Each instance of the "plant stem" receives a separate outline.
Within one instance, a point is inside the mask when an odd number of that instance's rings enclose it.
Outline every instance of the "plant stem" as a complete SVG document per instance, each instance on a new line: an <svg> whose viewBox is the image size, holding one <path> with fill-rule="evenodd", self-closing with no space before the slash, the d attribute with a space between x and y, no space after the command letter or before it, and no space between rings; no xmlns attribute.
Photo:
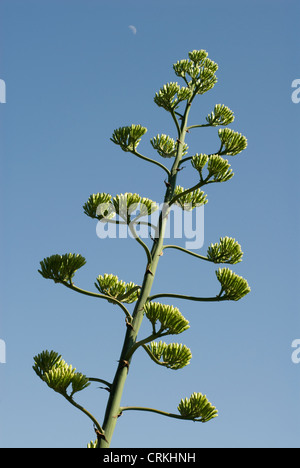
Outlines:
<svg viewBox="0 0 300 468"><path fill-rule="evenodd" d="M137 339L137 335L141 325L144 313L143 307L147 301L150 294L156 269L162 248L165 227L167 219L166 218L161 222L160 235L156 242L153 243L153 247L151 252L153 260L148 267L151 270L152 274L146 272L145 274L143 283L141 288L141 292L133 313L133 319L132 323L133 329L129 328L127 330L119 363L110 391L109 398L104 419L103 426L104 431L107 442L102 438L99 442L99 448L108 448L115 428L119 411L121 398L128 371L128 365L130 364L131 356L128 364L126 358L135 344Z"/></svg>
<svg viewBox="0 0 300 468"><path fill-rule="evenodd" d="M62 284L70 289L71 289L79 293L93 297L106 299L107 300L112 302L117 305L122 309L126 316L130 321L132 320L132 316L131 315L127 309L121 302L114 298L110 296L102 294L94 293L80 288L76 286L72 283L71 284L64 281Z"/></svg>
<svg viewBox="0 0 300 468"><path fill-rule="evenodd" d="M178 194L174 196L170 202L170 205L173 204L179 199L201 187L204 185L204 181L201 181L194 186L188 189L187 189L181 193Z"/></svg>
<svg viewBox="0 0 300 468"><path fill-rule="evenodd" d="M160 293L162 294L157 294L152 296L147 299L150 301L162 297L169 297L195 301L206 302L216 302L228 300L229 299L225 296L220 297L219 295L214 297L209 297L205 298L194 296L190 296L178 294L170 293Z"/></svg>
<svg viewBox="0 0 300 468"><path fill-rule="evenodd" d="M94 417L92 414L79 404L78 403L74 401L72 397L66 394L63 395L67 400L69 402L78 409L91 419L93 423L101 434L103 434L103 430L99 423Z"/></svg>
<svg viewBox="0 0 300 468"><path fill-rule="evenodd" d="M170 171L161 163L157 161L142 155L138 152L136 150L132 150L131 153L140 158L147 161L152 163L158 166L164 170L168 175L170 175Z"/></svg>
<svg viewBox="0 0 300 468"><path fill-rule="evenodd" d="M141 239L137 234L132 224L130 222L128 225L129 229L132 234L134 238L143 248L144 249L147 256L148 264L149 262L150 264L152 259L151 254L147 246Z"/></svg>
<svg viewBox="0 0 300 468"><path fill-rule="evenodd" d="M144 407L126 406L128 407L122 407L120 408L120 412L129 411L129 410L134 411L141 411L152 412L165 416L178 419L184 420L201 421L198 419L188 418L180 415L180 414L169 413L164 411L159 410L154 408Z"/></svg>
<svg viewBox="0 0 300 468"><path fill-rule="evenodd" d="M182 247L175 245L166 245L162 248L165 249L170 248L179 250L184 252L188 254L196 257L197 258L211 262L213 260L211 260L207 257L195 253Z"/></svg>
<svg viewBox="0 0 300 468"><path fill-rule="evenodd" d="M120 414L120 403L132 356L132 349L134 351L137 340L137 336L144 316L144 305L149 299L158 263L163 247L164 238L168 215L170 210L169 204L174 194L179 165L182 158L183 148L186 132L188 116L192 102L188 100L182 120L178 141L177 154L171 170L171 172L162 165L158 163L168 174L168 183L165 195L164 204L164 208L160 214L159 222L157 227L158 233L157 238L153 242L150 261L147 266L142 285L140 295L136 303L133 313L132 328L127 328L118 366L111 388L104 418L103 427L105 438L98 441L98 448L108 448L110 444L116 424L118 415ZM174 112L171 117L176 118ZM133 153L141 157L137 152ZM176 127L179 129L178 121ZM144 157L143 159L149 159Z"/></svg>
<svg viewBox="0 0 300 468"><path fill-rule="evenodd" d="M131 348L127 356L126 355L126 360L129 360L137 349L142 346L156 339L157 338L159 338L168 334L169 333L164 333L160 330L156 333L154 333L147 337L141 340L136 342Z"/></svg>
<svg viewBox="0 0 300 468"><path fill-rule="evenodd" d="M105 385L109 388L111 387L111 383L110 383L107 381L103 379L97 378L87 377L90 382L96 382L101 383Z"/></svg>
<svg viewBox="0 0 300 468"><path fill-rule="evenodd" d="M163 362L156 358L156 357L144 343L142 346L143 348L152 360L158 365L162 366L166 366L167 363Z"/></svg>

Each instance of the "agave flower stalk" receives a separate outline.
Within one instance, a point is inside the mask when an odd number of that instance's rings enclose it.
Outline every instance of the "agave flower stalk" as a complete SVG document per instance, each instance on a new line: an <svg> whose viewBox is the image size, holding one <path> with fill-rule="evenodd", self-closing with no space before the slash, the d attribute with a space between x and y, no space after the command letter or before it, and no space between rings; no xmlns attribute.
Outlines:
<svg viewBox="0 0 300 468"><path fill-rule="evenodd" d="M168 335L179 335L189 328L189 322L176 307L153 301L161 297L178 298L201 302L239 300L251 291L246 280L228 268L219 268L215 273L220 285L214 297L202 297L170 292L164 292L150 296L159 261L163 251L177 249L196 258L217 264L236 264L242 260L243 253L239 244L233 237L221 237L219 242L210 245L206 256L175 245L164 245L165 234L169 212L175 203L184 210L191 210L207 203L207 194L201 189L206 185L229 181L234 174L228 161L224 156L235 156L246 148L247 140L243 135L228 128L218 129L219 151L209 154L198 153L188 156L187 133L196 128L226 126L234 121L234 113L223 104L217 104L207 117L205 123L188 126L189 115L194 99L213 88L217 81L216 74L219 66L209 58L205 50L195 50L189 53L188 59L178 61L173 67L176 76L183 80L184 87L175 82L167 83L155 94L154 102L169 113L175 125L176 138L165 134L157 135L150 140L152 147L165 162L171 162L170 167L137 151L139 145L148 130L140 124L117 128L110 139L125 152L130 153L162 170L166 191L156 227L142 219L158 209L158 204L138 194L128 193L112 196L106 193L92 194L83 206L84 214L103 223L125 224L146 255L144 273L138 285L132 282L126 283L113 274L99 274L94 285L97 292L87 291L74 284L74 277L77 270L85 265L86 261L80 254L51 255L40 262L39 272L43 277L63 285L76 292L106 301L119 307L125 315L125 335L113 381L109 382L101 377L87 377L66 364L58 353L46 351L34 357L34 371L49 386L87 416L93 423L97 438L88 444L88 448L109 448L119 416L127 411L148 411L169 417L205 423L215 418L219 412L202 393L195 393L179 402L177 414L149 407L122 406L121 402L124 387L134 355L141 348L153 362L168 369L179 370L190 364L192 356L191 350L186 345L175 343L167 344L162 341L153 341ZM96 418L74 400L74 394L83 390L93 382L102 383L108 391L108 399L103 422L100 426ZM184 188L177 184L183 162L191 162L190 169L198 172L199 180L196 185ZM137 235L136 228L142 222L155 231L151 248ZM140 327L144 319L149 320L153 330L149 336L139 338Z"/></svg>

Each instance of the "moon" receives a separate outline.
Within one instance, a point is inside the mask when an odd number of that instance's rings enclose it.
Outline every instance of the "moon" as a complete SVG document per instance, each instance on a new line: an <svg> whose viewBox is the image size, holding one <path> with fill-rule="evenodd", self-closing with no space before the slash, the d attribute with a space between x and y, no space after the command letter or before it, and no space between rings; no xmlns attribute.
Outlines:
<svg viewBox="0 0 300 468"><path fill-rule="evenodd" d="M137 31L136 27L132 25L129 25L129 29L131 30L134 35L136 35Z"/></svg>

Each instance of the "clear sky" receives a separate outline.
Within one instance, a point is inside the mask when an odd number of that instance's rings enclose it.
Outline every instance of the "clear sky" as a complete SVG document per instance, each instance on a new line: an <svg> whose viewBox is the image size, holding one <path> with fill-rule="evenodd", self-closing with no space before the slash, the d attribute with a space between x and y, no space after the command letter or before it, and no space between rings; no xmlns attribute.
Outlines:
<svg viewBox="0 0 300 468"><path fill-rule="evenodd" d="M110 141L113 129L136 122L149 129L139 149L157 159L148 139L160 133L175 133L169 114L152 102L156 91L168 81L178 81L171 66L194 49L207 49L210 58L219 64L217 86L197 100L191 112L190 124L202 123L217 102L232 108L236 120L229 127L247 136L248 148L230 161L236 176L227 183L208 186L203 254L209 244L226 235L237 238L244 252L244 261L231 269L247 279L253 291L241 301L205 304L173 300L192 327L176 339L190 347L194 356L189 366L176 372L156 366L141 349L132 362L122 401L123 405L140 405L175 412L180 399L202 391L219 410L219 417L205 425L165 418L151 413L127 412L119 419L111 447L299 447L300 367L292 362L292 341L300 338L299 315L299 136L300 104L292 103L292 81L299 78L299 2L295 0L226 1L179 0L2 0L0 6L1 34L0 78L6 82L6 104L0 104L1 154L1 290L0 338L6 342L6 364L0 364L0 447L84 447L95 436L89 420L39 380L31 368L34 355L45 349L54 349L82 373L110 380L114 374L124 335L124 317L113 305L77 294L42 278L37 272L40 259L55 253L77 252L86 257L88 263L77 275L77 285L92 290L96 275L113 272L126 281L140 282L145 268L144 252L133 239L98 239L95 222L84 215L82 207L91 193L104 192L115 194L133 191L160 203L165 189L161 170L124 152ZM219 292L214 265L169 249L161 259L152 292L178 292L211 297ZM187 137L191 152L213 152L218 144L217 129L196 129ZM102 422L107 394L93 385L77 398ZM196 174L187 166L178 182L187 187ZM140 337L150 330L143 322Z"/></svg>

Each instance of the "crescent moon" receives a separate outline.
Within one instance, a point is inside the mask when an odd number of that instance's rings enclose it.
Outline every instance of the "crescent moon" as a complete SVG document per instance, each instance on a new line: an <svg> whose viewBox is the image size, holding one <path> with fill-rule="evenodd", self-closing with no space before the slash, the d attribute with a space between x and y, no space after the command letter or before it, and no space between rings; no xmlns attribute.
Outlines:
<svg viewBox="0 0 300 468"><path fill-rule="evenodd" d="M137 34L137 30L135 26L131 25L129 25L129 28L135 36L136 32Z"/></svg>

